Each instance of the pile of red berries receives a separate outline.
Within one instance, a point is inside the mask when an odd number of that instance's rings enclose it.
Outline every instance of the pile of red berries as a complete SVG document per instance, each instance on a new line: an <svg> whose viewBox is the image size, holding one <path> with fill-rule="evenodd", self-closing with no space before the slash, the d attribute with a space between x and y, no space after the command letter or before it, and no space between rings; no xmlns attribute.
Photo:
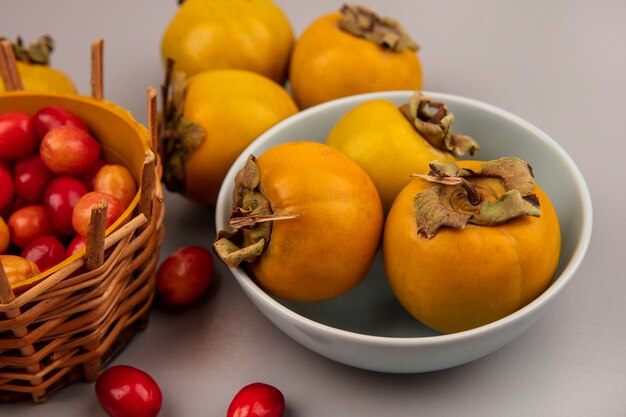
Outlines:
<svg viewBox="0 0 626 417"><path fill-rule="evenodd" d="M118 219L134 198L137 191L136 181L128 169L122 165L110 164L103 160L100 144L80 118L66 109L58 106L50 106L39 109L33 116L23 112L13 111L0 114L0 259L6 270L15 270L9 264L19 257L35 263L37 272L43 272L67 258L85 245L92 207L99 204L103 200L107 200L106 228ZM21 280L16 274L13 280L7 271L11 283Z"/></svg>

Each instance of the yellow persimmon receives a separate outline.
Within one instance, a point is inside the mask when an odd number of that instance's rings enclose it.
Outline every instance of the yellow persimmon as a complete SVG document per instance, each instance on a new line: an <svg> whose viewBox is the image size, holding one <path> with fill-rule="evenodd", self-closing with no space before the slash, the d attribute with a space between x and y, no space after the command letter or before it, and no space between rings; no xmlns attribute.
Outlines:
<svg viewBox="0 0 626 417"><path fill-rule="evenodd" d="M184 72L190 76L207 70L222 69L240 69L252 71L266 76L280 83L286 81L289 58L294 41L294 36L288 19L279 7L270 0L185 0L169 24L163 36L161 46L163 59L172 58L176 63L176 70Z"/></svg>
<svg viewBox="0 0 626 417"><path fill-rule="evenodd" d="M179 82L175 82L172 104L166 118L167 127L164 132L161 149L164 165L164 180L169 189L183 194L191 199L210 206L214 205L224 177L237 156L259 135L280 121L296 113L298 109L286 90L280 85L266 77L249 71L239 70L215 70L200 73L184 81L181 73L177 73Z"/></svg>
<svg viewBox="0 0 626 417"><path fill-rule="evenodd" d="M34 43L25 47L20 39L13 44L17 62L16 65L22 84L23 89L27 91L60 93L71 94L77 93L74 83L64 72L49 66L49 54L53 51L54 43L52 39L47 36L43 36ZM0 93L5 91L4 83L0 77Z"/></svg>
<svg viewBox="0 0 626 417"><path fill-rule="evenodd" d="M372 179L376 186L382 201L385 212L389 210L396 196L408 182L412 173L427 173L431 160L452 161L466 152L473 154L480 146L468 136L453 134L454 117L449 113L445 104L432 102L429 98L417 91L407 105L399 106L387 100L373 100L357 106L344 115L329 133L326 143L344 153L360 165ZM429 113L429 107L437 107L438 112L433 114Z"/></svg>

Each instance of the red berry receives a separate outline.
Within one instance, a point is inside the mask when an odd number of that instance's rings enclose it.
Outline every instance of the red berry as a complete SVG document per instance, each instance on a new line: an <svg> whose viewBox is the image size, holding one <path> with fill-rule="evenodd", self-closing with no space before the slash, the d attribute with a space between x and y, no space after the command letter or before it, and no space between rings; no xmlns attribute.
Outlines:
<svg viewBox="0 0 626 417"><path fill-rule="evenodd" d="M25 202L20 198L16 196L14 196L13 202L9 205L4 208L5 209L0 209L0 215L1 215L6 219L8 219L11 215L11 214L17 210L26 206L30 205L32 205Z"/></svg>
<svg viewBox="0 0 626 417"><path fill-rule="evenodd" d="M93 191L81 196L81 197L73 210L72 219L72 224L76 233L83 236L87 236L90 221L92 208L97 205L103 200L106 200L108 204L106 214L105 227L107 228L113 224L122 214L124 212L124 208L118 199L108 194L100 192Z"/></svg>
<svg viewBox="0 0 626 417"><path fill-rule="evenodd" d="M0 211L12 203L14 194L14 189L13 182L10 171L8 169L4 164L0 164Z"/></svg>
<svg viewBox="0 0 626 417"><path fill-rule="evenodd" d="M40 109L33 117L34 128L38 137L41 139L52 129L59 126L71 125L87 132L89 132L87 125L77 116L65 108L58 106L50 106Z"/></svg>
<svg viewBox="0 0 626 417"><path fill-rule="evenodd" d="M51 236L43 236L32 241L24 247L21 256L35 263L39 268L41 272L43 272L61 262L65 259L65 248L58 238Z"/></svg>
<svg viewBox="0 0 626 417"><path fill-rule="evenodd" d="M206 248L195 246L188 246L177 250L164 260L157 271L156 280L156 291L159 299L169 305L182 306L190 303L198 299L208 288L213 280L214 270L214 264L211 252Z"/></svg>
<svg viewBox="0 0 626 417"><path fill-rule="evenodd" d="M85 172L99 159L101 151L99 143L88 133L74 126L68 125L57 127L49 131L43 138L40 147L40 154L42 159L48 168L53 172L60 175L79 175Z"/></svg>
<svg viewBox="0 0 626 417"><path fill-rule="evenodd" d="M18 248L23 248L34 240L40 237L53 234L49 219L43 207L39 205L30 205L15 210L8 219L8 223L11 239Z"/></svg>
<svg viewBox="0 0 626 417"><path fill-rule="evenodd" d="M86 246L86 237L80 235L76 235L70 242L67 247L66 252L66 257L69 257L73 255L81 249Z"/></svg>
<svg viewBox="0 0 626 417"><path fill-rule="evenodd" d="M113 195L121 202L124 207L128 207L136 196L137 192L137 186L135 180L130 171L125 166L117 164L107 164L101 167L93 181L93 190L103 192Z"/></svg>
<svg viewBox="0 0 626 417"><path fill-rule="evenodd" d="M0 159L19 159L25 157L34 151L39 144L34 131L32 117L26 113L20 112L7 112L0 115Z"/></svg>
<svg viewBox="0 0 626 417"><path fill-rule="evenodd" d="M284 412L285 400L283 394L276 388L267 384L257 382L248 385L242 388L234 397L227 411L227 417L282 417Z"/></svg>
<svg viewBox="0 0 626 417"><path fill-rule="evenodd" d="M54 178L48 186L44 194L43 204L53 229L59 234L64 235L74 235L75 231L72 225L72 220L73 208L78 202L81 196L87 193L87 188L78 180L74 178L65 176Z"/></svg>
<svg viewBox="0 0 626 417"><path fill-rule="evenodd" d="M88 168L86 172L79 176L79 178L85 185L89 190L94 190L94 182L97 175L99 171L102 167L106 165L105 161L99 158L92 166Z"/></svg>
<svg viewBox="0 0 626 417"><path fill-rule="evenodd" d="M36 204L41 203L46 188L55 176L46 166L38 153L29 157L16 162L14 172L14 184L15 194L22 199L25 203Z"/></svg>
<svg viewBox="0 0 626 417"><path fill-rule="evenodd" d="M158 415L162 405L162 393L157 383L150 375L139 369L130 366L118 365L109 368L102 373L96 381L95 387L96 395L103 409L112 417L154 417Z"/></svg>

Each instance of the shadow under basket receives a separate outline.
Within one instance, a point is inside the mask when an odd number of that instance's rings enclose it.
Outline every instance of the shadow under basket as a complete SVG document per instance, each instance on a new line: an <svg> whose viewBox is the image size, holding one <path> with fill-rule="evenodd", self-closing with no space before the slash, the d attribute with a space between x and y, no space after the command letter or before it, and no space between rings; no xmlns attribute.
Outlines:
<svg viewBox="0 0 626 417"><path fill-rule="evenodd" d="M160 162L148 142L148 131L133 119L127 111L109 102L88 97L18 92L0 96L0 113L11 110L32 113L47 105L60 105L75 113L85 121L101 144L105 160L112 163L122 163L130 169L140 186L136 197L118 221L106 230L103 244L98 245L99 259L95 264L91 261L94 245L76 254L40 275L12 287L5 275L0 273L0 404L31 399L36 403L44 402L51 392L78 381L93 382L105 367L130 341L136 332L145 328L155 291L154 284L162 235L164 208L160 182L161 170Z"/></svg>

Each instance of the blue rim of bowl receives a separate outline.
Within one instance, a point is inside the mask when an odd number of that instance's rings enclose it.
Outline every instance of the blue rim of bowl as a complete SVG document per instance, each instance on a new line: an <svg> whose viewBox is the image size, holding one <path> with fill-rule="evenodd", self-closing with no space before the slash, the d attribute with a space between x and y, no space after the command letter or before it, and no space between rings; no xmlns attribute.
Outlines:
<svg viewBox="0 0 626 417"><path fill-rule="evenodd" d="M491 323L472 329L456 333L431 336L409 337L400 337L380 336L358 333L336 328L305 317L284 306L260 288L245 272L241 267L231 268L231 272L237 279L240 285L244 285L273 309L288 317L306 328L346 340L357 341L361 343L402 347L426 346L470 340L485 334L494 332L500 328L510 326L528 313L538 309L550 299L560 293L568 281L573 277L583 260L590 242L592 229L592 211L591 196L583 176L573 160L557 142L536 126L516 115L499 107L474 99L452 94L423 91L426 95L443 102L457 102L477 108L508 120L530 132L559 154L569 168L582 196L581 203L583 218L581 237L577 243L570 260L561 273L553 281L549 288L533 301L515 312ZM314 114L325 111L329 107L334 107L350 103L360 103L366 100L408 98L414 91L387 91L356 95L338 99L306 109L280 122L262 134L241 153L229 170L227 177L231 177L242 166L256 144L280 130L286 125L295 123ZM223 200L231 198L232 185L224 182L219 193L216 208L215 218L217 231L225 227L221 219L225 217Z"/></svg>

